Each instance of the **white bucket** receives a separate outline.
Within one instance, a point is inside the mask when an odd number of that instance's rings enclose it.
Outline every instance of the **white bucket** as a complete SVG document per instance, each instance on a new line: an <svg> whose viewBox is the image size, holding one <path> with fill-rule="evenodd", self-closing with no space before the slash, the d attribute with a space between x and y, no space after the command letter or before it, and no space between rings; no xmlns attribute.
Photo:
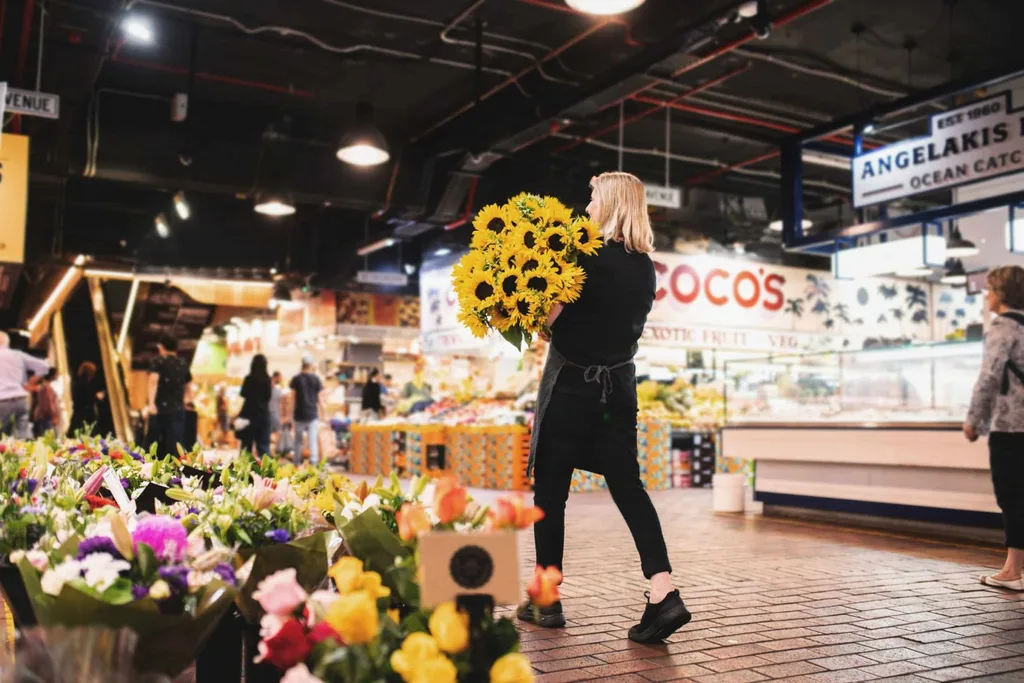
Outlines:
<svg viewBox="0 0 1024 683"><path fill-rule="evenodd" d="M742 513L745 507L745 474L734 474L716 473L713 477L712 485L713 491L713 512Z"/></svg>

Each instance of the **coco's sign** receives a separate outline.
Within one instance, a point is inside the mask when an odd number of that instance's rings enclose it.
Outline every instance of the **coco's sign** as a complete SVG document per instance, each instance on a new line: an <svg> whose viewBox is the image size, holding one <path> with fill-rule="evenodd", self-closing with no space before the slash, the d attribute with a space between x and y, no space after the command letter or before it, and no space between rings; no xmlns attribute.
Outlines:
<svg viewBox="0 0 1024 683"><path fill-rule="evenodd" d="M1012 110L1010 92L1004 92L956 109L936 114L931 117L929 135L910 139L855 156L852 163L853 206L862 207L935 190L945 189L1024 170L1024 109Z"/></svg>

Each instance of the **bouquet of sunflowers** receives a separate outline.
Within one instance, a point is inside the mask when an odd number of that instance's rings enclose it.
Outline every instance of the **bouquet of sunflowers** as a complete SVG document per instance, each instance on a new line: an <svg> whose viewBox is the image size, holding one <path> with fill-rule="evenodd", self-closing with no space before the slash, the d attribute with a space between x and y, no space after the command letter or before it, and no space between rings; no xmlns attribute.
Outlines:
<svg viewBox="0 0 1024 683"><path fill-rule="evenodd" d="M502 205L487 205L475 216L471 248L453 270L453 283L460 302L459 320L476 336L482 338L491 330L496 330L510 343L518 349L531 343L533 336L545 329L549 315L555 305L574 302L581 294L586 274L577 263L578 254L592 255L601 247L601 230L597 224L583 216L574 217L571 210L555 198L522 193Z"/></svg>

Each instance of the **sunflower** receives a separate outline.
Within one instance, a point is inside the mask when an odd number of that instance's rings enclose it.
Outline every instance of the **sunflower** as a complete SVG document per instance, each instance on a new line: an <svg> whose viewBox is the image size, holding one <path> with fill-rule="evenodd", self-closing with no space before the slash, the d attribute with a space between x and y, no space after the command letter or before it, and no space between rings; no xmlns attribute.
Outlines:
<svg viewBox="0 0 1024 683"><path fill-rule="evenodd" d="M540 308L540 302L537 296L529 290L523 290L518 292L510 298L509 312L517 324L524 327L532 325L534 320L537 316Z"/></svg>
<svg viewBox="0 0 1024 683"><path fill-rule="evenodd" d="M550 198L546 198L546 209L548 213L549 224L554 227L564 227L569 225L572 220L572 210L562 204L556 199Z"/></svg>
<svg viewBox="0 0 1024 683"><path fill-rule="evenodd" d="M505 298L510 297L522 288L524 284L523 274L517 269L503 270L498 276L498 295Z"/></svg>
<svg viewBox="0 0 1024 683"><path fill-rule="evenodd" d="M519 222L515 227L513 234L513 243L519 250L526 251L531 251L536 249L541 237L543 233L536 225L529 221L523 221Z"/></svg>
<svg viewBox="0 0 1024 683"><path fill-rule="evenodd" d="M452 274L452 279L456 286L477 271L482 271L487 263L487 259L484 253L475 250L466 253L460 260L453 269Z"/></svg>
<svg viewBox="0 0 1024 683"><path fill-rule="evenodd" d="M497 299L497 291L490 272L484 271L475 271L460 283L458 293L464 304L463 308L475 311L485 310L494 304Z"/></svg>
<svg viewBox="0 0 1024 683"><path fill-rule="evenodd" d="M522 254L515 244L505 243L502 246L497 258L497 262L499 270L516 269L521 259Z"/></svg>
<svg viewBox="0 0 1024 683"><path fill-rule="evenodd" d="M495 204L491 204L482 208L473 221L474 228L478 231L486 230L496 236L502 234L510 225L506 209Z"/></svg>
<svg viewBox="0 0 1024 683"><path fill-rule="evenodd" d="M585 271L577 265L573 264L566 264L561 274L562 284L562 288L557 301L563 303L571 303L579 299L586 277Z"/></svg>
<svg viewBox="0 0 1024 683"><path fill-rule="evenodd" d="M492 307L489 318L490 325L500 332L505 332L515 326L516 321L508 310L500 303Z"/></svg>
<svg viewBox="0 0 1024 683"><path fill-rule="evenodd" d="M559 257L564 257L571 244L571 236L564 224L562 227L555 226L548 228L544 233L542 239L542 245L548 249L552 255Z"/></svg>
<svg viewBox="0 0 1024 683"><path fill-rule="evenodd" d="M525 284L527 289L546 299L550 299L558 295L561 285L561 279L553 269L549 266L542 266L525 274Z"/></svg>
<svg viewBox="0 0 1024 683"><path fill-rule="evenodd" d="M572 222L571 227L571 231L574 247L581 253L588 255L594 255L601 246L602 242L602 232L599 226L592 219L580 217Z"/></svg>
<svg viewBox="0 0 1024 683"><path fill-rule="evenodd" d="M489 330L486 322L476 312L465 310L461 310L458 315L458 321L470 330L474 337L481 338L485 338Z"/></svg>

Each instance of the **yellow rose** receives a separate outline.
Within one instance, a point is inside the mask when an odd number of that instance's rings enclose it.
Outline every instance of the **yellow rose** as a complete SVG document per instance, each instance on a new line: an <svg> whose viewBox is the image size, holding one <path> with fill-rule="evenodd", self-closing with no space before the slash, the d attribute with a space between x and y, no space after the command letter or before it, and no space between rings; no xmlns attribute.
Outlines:
<svg viewBox="0 0 1024 683"><path fill-rule="evenodd" d="M392 594L390 589L382 586L382 579L378 572L370 571L362 574L360 584L360 588L369 594L371 598L375 599L388 597Z"/></svg>
<svg viewBox="0 0 1024 683"><path fill-rule="evenodd" d="M429 629L442 651L451 654L459 654L468 648L470 635L468 614L458 612L454 603L448 602L442 604L434 611L429 620Z"/></svg>
<svg viewBox="0 0 1024 683"><path fill-rule="evenodd" d="M495 662L490 671L490 683L531 683L535 680L532 666L527 657L519 653L511 653L502 657Z"/></svg>
<svg viewBox="0 0 1024 683"><path fill-rule="evenodd" d="M406 637L400 650L395 651L390 658L392 669L401 676L407 683L414 680L423 663L440 656L439 649L436 642L429 634L421 632L415 632Z"/></svg>
<svg viewBox="0 0 1024 683"><path fill-rule="evenodd" d="M442 656L438 656L422 663L415 673L414 677L410 683L456 683L458 674L456 666L448 659Z"/></svg>
<svg viewBox="0 0 1024 683"><path fill-rule="evenodd" d="M387 609L387 615L391 620L397 624L401 624L401 618L400 613L398 609Z"/></svg>
<svg viewBox="0 0 1024 683"><path fill-rule="evenodd" d="M334 581L339 593L344 595L359 590L362 576L364 572L363 562L357 558L349 556L345 556L338 560L329 570L329 575Z"/></svg>
<svg viewBox="0 0 1024 683"><path fill-rule="evenodd" d="M324 620L329 625L340 635L347 644L354 645L362 645L373 641L377 636L379 628L379 615L376 603L366 592L357 592L341 596L328 607Z"/></svg>

